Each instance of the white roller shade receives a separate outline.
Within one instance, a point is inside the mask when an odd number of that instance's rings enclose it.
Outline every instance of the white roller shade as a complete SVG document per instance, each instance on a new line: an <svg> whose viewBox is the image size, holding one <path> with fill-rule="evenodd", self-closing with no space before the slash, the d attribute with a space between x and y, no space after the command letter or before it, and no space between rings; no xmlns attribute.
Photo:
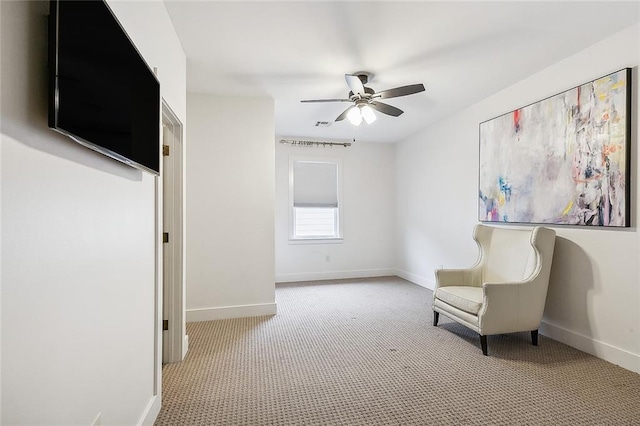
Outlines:
<svg viewBox="0 0 640 426"><path fill-rule="evenodd" d="M317 162L295 161L293 165L294 181L294 207L338 207L338 188L337 181L338 167L336 163Z"/></svg>

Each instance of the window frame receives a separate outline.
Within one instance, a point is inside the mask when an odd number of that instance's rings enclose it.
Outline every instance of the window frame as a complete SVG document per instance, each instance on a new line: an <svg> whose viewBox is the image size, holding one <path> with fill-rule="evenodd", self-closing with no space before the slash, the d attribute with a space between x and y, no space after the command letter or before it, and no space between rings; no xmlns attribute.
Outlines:
<svg viewBox="0 0 640 426"><path fill-rule="evenodd" d="M288 179L289 189L288 212L288 222L289 244L338 244L343 242L343 216L342 183L342 158L336 157L304 156L289 156L289 170ZM294 166L295 162L324 163L335 164L337 169L337 212L336 216L337 224L336 229L337 235L329 237L325 236L299 236L295 234L295 219L294 194Z"/></svg>

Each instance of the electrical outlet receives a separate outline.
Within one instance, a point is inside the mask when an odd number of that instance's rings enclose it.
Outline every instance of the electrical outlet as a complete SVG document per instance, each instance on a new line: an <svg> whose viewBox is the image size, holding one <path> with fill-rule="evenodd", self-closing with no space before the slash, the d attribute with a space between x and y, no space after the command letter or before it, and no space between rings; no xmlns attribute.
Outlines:
<svg viewBox="0 0 640 426"><path fill-rule="evenodd" d="M91 426L101 426L101 413L98 413L96 417L92 423L91 422Z"/></svg>

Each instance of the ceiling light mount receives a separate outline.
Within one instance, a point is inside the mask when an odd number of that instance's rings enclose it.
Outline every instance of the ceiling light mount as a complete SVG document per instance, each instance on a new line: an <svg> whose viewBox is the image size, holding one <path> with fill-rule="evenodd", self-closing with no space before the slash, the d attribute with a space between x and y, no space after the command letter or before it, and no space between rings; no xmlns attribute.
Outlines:
<svg viewBox="0 0 640 426"><path fill-rule="evenodd" d="M353 75L357 76L359 78L363 85L366 84L372 80L374 76L374 74L370 72L366 71L359 71L352 74Z"/></svg>

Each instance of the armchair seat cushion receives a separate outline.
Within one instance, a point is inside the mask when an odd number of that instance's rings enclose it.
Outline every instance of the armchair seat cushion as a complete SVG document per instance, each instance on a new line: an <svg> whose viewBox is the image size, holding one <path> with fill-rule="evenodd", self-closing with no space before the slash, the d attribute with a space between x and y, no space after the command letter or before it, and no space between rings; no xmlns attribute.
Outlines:
<svg viewBox="0 0 640 426"><path fill-rule="evenodd" d="M483 290L481 287L465 286L447 286L436 289L435 298L440 300L465 312L475 315L477 315L483 303Z"/></svg>

